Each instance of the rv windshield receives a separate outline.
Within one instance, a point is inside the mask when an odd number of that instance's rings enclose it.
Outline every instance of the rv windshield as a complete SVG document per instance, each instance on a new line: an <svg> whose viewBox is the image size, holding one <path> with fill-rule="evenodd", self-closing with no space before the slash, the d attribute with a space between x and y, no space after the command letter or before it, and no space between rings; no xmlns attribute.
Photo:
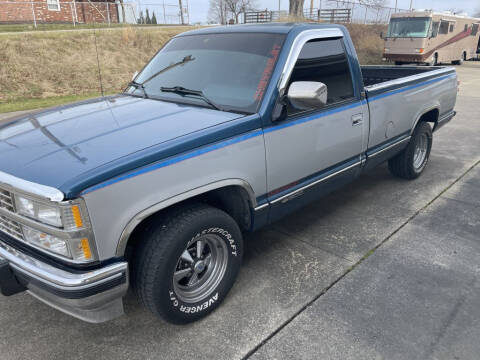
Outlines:
<svg viewBox="0 0 480 360"><path fill-rule="evenodd" d="M416 38L427 37L431 21L431 18L427 17L405 17L401 18L392 18L389 25L387 37L414 37Z"/></svg>

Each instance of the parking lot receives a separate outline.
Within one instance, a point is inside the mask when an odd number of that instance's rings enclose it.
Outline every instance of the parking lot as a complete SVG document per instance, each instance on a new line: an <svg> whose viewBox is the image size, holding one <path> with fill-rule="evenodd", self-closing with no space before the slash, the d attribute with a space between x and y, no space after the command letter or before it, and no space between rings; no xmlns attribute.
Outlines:
<svg viewBox="0 0 480 360"><path fill-rule="evenodd" d="M457 116L435 135L429 164L421 178L411 182L391 177L385 164L363 176L359 180L258 233L250 235L246 242L246 255L239 279L223 305L206 319L188 326L173 326L158 320L141 308L133 296L127 296L125 316L104 324L88 324L60 313L26 294L0 298L0 359L237 359L249 357L256 359L282 358L401 359L473 359L480 354L480 285L478 278L480 271L480 62L468 62L457 68L461 86L456 108Z"/></svg>

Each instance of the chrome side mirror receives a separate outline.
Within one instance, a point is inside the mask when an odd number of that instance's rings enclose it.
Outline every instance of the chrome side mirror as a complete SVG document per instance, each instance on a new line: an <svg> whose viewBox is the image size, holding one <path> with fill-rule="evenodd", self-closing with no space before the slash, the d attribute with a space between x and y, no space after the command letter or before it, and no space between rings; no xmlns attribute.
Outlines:
<svg viewBox="0 0 480 360"><path fill-rule="evenodd" d="M299 82L294 82L290 85L287 96L289 101L295 108L304 110L326 106L327 102L327 86L323 83L319 82L305 81L297 81Z"/></svg>

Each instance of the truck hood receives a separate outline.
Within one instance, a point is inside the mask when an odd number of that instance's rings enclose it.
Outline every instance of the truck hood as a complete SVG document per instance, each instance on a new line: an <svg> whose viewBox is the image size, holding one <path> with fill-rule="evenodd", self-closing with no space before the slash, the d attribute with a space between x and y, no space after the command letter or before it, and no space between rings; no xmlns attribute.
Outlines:
<svg viewBox="0 0 480 360"><path fill-rule="evenodd" d="M55 108L14 119L0 127L0 171L26 180L60 189L70 197L76 194L71 193L72 186L92 186L96 181L92 173L102 173L101 168L107 168L120 159L139 153L143 150L180 139L188 135L223 123L242 116L238 114L198 107L121 95L110 97L100 98ZM82 178L89 179L83 185L73 184ZM137 164L129 164L129 167L143 165L137 161ZM121 171L129 170L124 165Z"/></svg>

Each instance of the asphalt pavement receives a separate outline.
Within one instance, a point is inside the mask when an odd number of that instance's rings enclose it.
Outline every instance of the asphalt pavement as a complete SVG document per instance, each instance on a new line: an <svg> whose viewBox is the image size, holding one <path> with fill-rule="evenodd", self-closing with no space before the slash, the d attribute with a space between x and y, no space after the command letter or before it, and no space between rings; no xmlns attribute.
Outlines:
<svg viewBox="0 0 480 360"><path fill-rule="evenodd" d="M238 281L222 306L205 320L186 326L169 325L155 318L141 308L133 296L127 296L126 315L108 323L93 325L79 321L50 308L26 294L0 298L0 356L2 360L29 359L292 359L479 359L480 351L480 199L480 63L469 62L457 67L461 86L456 108L458 115L435 135L429 163L423 175L413 182L393 178L385 165L376 168L348 186L309 206L258 233L250 235L246 241L246 256Z"/></svg>

